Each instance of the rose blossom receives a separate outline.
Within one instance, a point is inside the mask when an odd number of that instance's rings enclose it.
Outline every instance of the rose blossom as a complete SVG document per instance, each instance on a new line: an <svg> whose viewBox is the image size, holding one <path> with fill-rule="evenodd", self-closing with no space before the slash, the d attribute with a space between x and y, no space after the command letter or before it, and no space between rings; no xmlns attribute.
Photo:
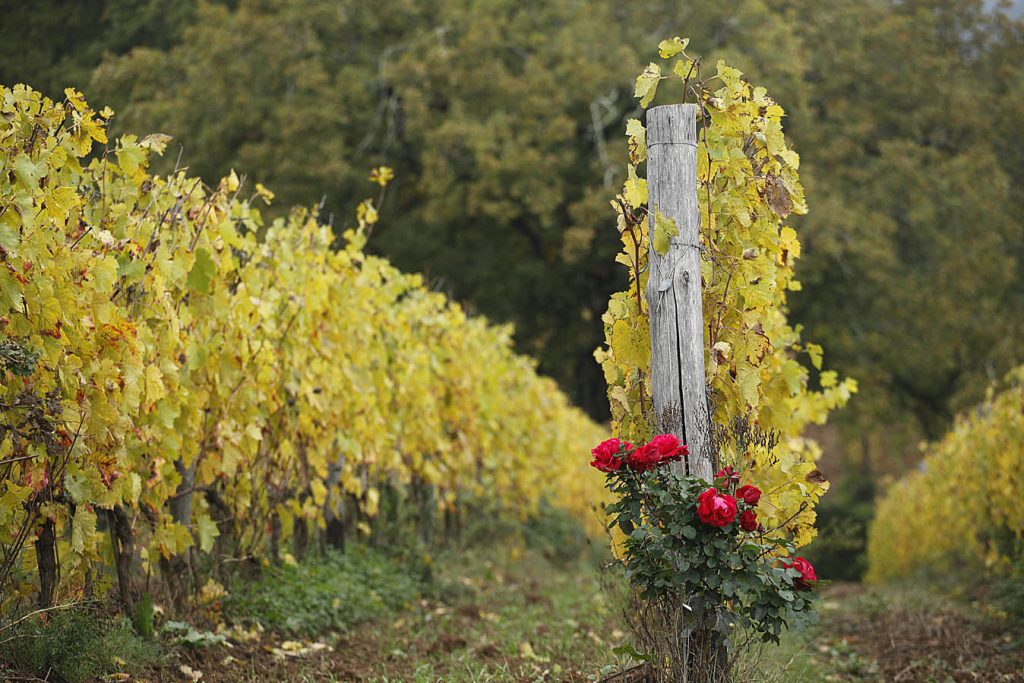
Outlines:
<svg viewBox="0 0 1024 683"><path fill-rule="evenodd" d="M750 485L746 485L737 489L736 494L737 498L744 500L748 505L755 506L757 505L761 496L761 491L757 487Z"/></svg>
<svg viewBox="0 0 1024 683"><path fill-rule="evenodd" d="M788 569L795 569L800 572L800 576L794 580L794 587L800 590L810 590L814 587L812 584L818 580L814 569L810 562L803 557L797 556L790 562L782 560L782 567Z"/></svg>
<svg viewBox="0 0 1024 683"><path fill-rule="evenodd" d="M758 524L757 517L755 511L749 509L742 512L739 516L739 525L744 531L751 532L756 531Z"/></svg>
<svg viewBox="0 0 1024 683"><path fill-rule="evenodd" d="M730 465L719 470L715 475L715 480L724 479L727 484L733 485L738 483L740 478L739 473L735 472L733 467Z"/></svg>
<svg viewBox="0 0 1024 683"><path fill-rule="evenodd" d="M697 510L699 519L704 523L714 526L723 527L733 522L737 514L737 507L736 500L730 495L720 493L716 488L712 487L705 490L698 498Z"/></svg>
<svg viewBox="0 0 1024 683"><path fill-rule="evenodd" d="M632 445L627 442L623 443L618 438L612 438L601 443L592 450L593 459L590 464L597 469L603 472L609 473L619 470L624 462L621 458L616 457L624 445L627 450L632 449Z"/></svg>
<svg viewBox="0 0 1024 683"><path fill-rule="evenodd" d="M631 468L639 472L647 471L665 462L678 461L689 453L686 445L680 444L678 438L671 434L663 434L655 437L648 443L638 448L629 456L628 461Z"/></svg>

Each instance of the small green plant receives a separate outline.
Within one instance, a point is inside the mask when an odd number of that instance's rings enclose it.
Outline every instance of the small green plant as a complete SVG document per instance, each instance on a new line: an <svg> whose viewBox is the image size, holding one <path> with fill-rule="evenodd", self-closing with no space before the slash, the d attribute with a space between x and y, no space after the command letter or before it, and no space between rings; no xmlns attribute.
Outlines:
<svg viewBox="0 0 1024 683"><path fill-rule="evenodd" d="M214 645L221 645L227 643L227 637L222 634L217 634L209 631L196 629L193 625L186 622L174 621L168 621L162 626L161 633L168 636L173 644L180 644L195 648L208 647Z"/></svg>
<svg viewBox="0 0 1024 683"><path fill-rule="evenodd" d="M226 614L229 618L256 621L266 628L291 634L312 635L331 630L343 631L360 622L387 614L400 609L419 595L423 585L399 563L381 553L362 546L353 546L344 554L331 552L296 565L271 568L259 581L241 586L226 601Z"/></svg>
<svg viewBox="0 0 1024 683"><path fill-rule="evenodd" d="M157 660L161 654L161 648L157 643L138 637L128 619L113 619L103 616L91 609L77 607L47 613L47 620L34 617L0 634L0 662L8 662L15 670L73 683L90 680L112 673L136 668Z"/></svg>

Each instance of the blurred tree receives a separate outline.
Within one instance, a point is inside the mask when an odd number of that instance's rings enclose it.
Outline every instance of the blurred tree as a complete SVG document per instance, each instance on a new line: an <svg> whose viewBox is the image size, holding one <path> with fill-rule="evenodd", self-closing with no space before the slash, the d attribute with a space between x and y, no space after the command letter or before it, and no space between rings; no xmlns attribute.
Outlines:
<svg viewBox="0 0 1024 683"><path fill-rule="evenodd" d="M813 208L802 224L807 255L801 272L805 290L793 298L796 318L807 322L809 337L823 341L834 364L862 380L857 413L875 423L906 424L908 412L928 439L940 436L958 409L977 400L988 383L1011 367L1024 341L1024 225L1020 192L1022 139L1013 135L1023 117L1020 25L982 11L982 3L959 0L916 0L905 2L842 0L828 3L780 3L797 26L807 57L804 94L796 100L788 130L806 162L801 171Z"/></svg>
<svg viewBox="0 0 1024 683"><path fill-rule="evenodd" d="M195 0L32 0L0 0L0 79L3 84L26 82L51 97L61 96L66 85L87 91L94 70L105 54L118 55L139 44L168 49L180 39L181 30L195 18Z"/></svg>

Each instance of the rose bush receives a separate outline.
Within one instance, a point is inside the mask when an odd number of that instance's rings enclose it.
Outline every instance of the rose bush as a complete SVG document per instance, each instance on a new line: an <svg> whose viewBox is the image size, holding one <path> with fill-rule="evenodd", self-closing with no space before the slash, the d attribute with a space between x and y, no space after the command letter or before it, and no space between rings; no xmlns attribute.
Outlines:
<svg viewBox="0 0 1024 683"><path fill-rule="evenodd" d="M621 468L625 461L619 457L623 449L628 450L632 450L632 445L627 442L622 442L616 438L612 438L601 443L592 450L593 459L590 464L597 469L607 473L615 471Z"/></svg>
<svg viewBox="0 0 1024 683"><path fill-rule="evenodd" d="M757 487L750 485L746 485L738 488L736 492L737 497L740 498L749 505L756 506L760 500L761 492Z"/></svg>
<svg viewBox="0 0 1024 683"><path fill-rule="evenodd" d="M642 599L656 605L675 604L686 606L678 612L690 627L712 629L727 647L734 628L747 628L764 640L777 642L782 629L810 618L811 590L819 583L813 568L805 558L794 556L794 548L783 524L767 530L758 520L757 508L763 493L754 485L739 485L745 474L728 465L717 472L712 483L685 473L688 450L674 435L662 434L639 446L613 438L594 447L592 465L606 474L606 485L617 499L606 507L610 527L623 533L621 562L627 578Z"/></svg>

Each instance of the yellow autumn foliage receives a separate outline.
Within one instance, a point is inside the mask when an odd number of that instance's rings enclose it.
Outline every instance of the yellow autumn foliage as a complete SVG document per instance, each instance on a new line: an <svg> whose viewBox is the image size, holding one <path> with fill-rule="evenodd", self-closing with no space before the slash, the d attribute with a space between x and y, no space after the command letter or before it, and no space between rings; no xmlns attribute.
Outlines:
<svg viewBox="0 0 1024 683"><path fill-rule="evenodd" d="M1024 507L1021 503L1021 492L1024 488L1024 365L1009 373L1000 387L991 387L985 400L977 407L959 416L953 428L939 442L929 445L918 468L890 485L878 502L868 537L869 581L880 581L914 577L918 575L942 575L955 568L976 570L980 563L996 574L1011 568L1019 559L1024 538Z"/></svg>
<svg viewBox="0 0 1024 683"><path fill-rule="evenodd" d="M234 172L212 187L180 171L163 178L148 173L149 158L167 147L167 136L106 138L107 109L98 114L71 88L59 103L23 86L0 89L0 374L0 581L6 602L34 592L36 559L32 539L44 522L56 529L61 570L60 598L76 595L86 569L110 561L108 536L97 531L97 516L115 508L126 512L146 566L192 549L211 551L218 536L229 535L237 554L266 554L272 529L280 529L283 541L298 521L321 524L344 492L354 497L367 517L376 515L382 485L401 488L413 482L433 487L438 506L452 508L465 499L483 497L514 513L529 515L543 500L568 509L589 524L602 479L587 468L585 455L604 431L571 405L552 380L537 375L534 361L512 352L512 330L466 314L458 304L362 249L378 211L369 199L357 211L358 222L340 238L306 209L266 224L258 207L274 195L258 183L251 192ZM394 176L387 168L374 170L369 181L383 187Z"/></svg>

